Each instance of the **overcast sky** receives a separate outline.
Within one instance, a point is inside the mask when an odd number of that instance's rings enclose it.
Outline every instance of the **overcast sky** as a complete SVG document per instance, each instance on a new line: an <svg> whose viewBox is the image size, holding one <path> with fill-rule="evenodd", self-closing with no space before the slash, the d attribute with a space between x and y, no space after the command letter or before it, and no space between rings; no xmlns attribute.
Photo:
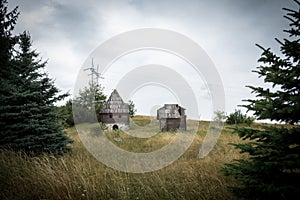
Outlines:
<svg viewBox="0 0 300 200"><path fill-rule="evenodd" d="M101 44L112 37L125 32L141 28L158 28L171 30L183 34L201 46L213 62L219 73L222 80L225 92L225 112L230 113L242 103L242 99L253 98L251 91L244 85L262 85L262 80L258 79L256 74L252 72L258 64L257 60L262 52L254 45L257 43L265 47L270 47L278 53L278 46L274 40L275 37L280 39L286 36L282 30L288 28L288 21L283 18L284 12L283 7L294 8L295 4L290 0L198 0L182 1L176 0L158 1L154 0L150 1L135 0L121 1L87 0L83 1L75 0L71 1L63 0L28 0L24 1L14 0L9 0L9 7L12 8L19 4L20 16L14 33L19 33L25 30L29 31L32 37L34 47L44 60L48 60L47 70L50 76L55 79L56 85L63 91L68 91L72 93L77 76L90 54ZM149 98L149 93L156 91L159 95L150 95L155 105L160 105L166 102L176 101L176 97L171 94L162 95L166 90L157 86L146 86L129 97L135 101L138 111L142 114L147 114L156 109L144 100ZM162 64L164 57L168 61L168 55L151 53L146 59L145 55L136 55L135 59L144 64ZM207 106L199 106L201 119L210 119L211 109L204 110ZM108 96L115 85L108 82L110 78L104 76L103 85ZM204 105L209 98L203 96L198 98L198 103ZM122 70L114 81L125 75ZM155 55L158 59L150 63L144 60L155 59ZM201 85L198 89L201 93ZM207 92L203 88L203 93Z"/></svg>

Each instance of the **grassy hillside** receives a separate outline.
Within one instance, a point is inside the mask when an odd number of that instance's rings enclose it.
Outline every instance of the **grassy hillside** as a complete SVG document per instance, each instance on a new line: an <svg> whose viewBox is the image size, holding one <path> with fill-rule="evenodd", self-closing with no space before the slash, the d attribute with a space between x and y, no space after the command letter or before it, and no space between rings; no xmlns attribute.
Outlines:
<svg viewBox="0 0 300 200"><path fill-rule="evenodd" d="M147 173L137 174L128 173L117 171L106 166L94 158L85 148L82 144L74 128L67 129L67 133L76 141L72 144L73 152L59 157L54 157L45 155L40 157L31 158L24 155L6 150L0 151L0 199L129 199L223 199L233 199L226 187L237 183L229 177L225 177L220 173L220 169L224 163L229 162L242 156L228 143L235 143L240 142L238 137L231 132L230 126L225 127L215 147L205 159L198 159L199 148L208 128L209 122L200 121L196 136L191 146L179 159L169 166L157 171ZM106 132L111 141L120 146L121 148L136 152L149 152L162 147L168 143L174 137L176 133L172 132L159 133L151 138L139 139L122 132ZM132 131L148 130L156 130L157 122L146 117L137 117L134 119L135 125ZM118 142L113 139L116 137L121 138L122 142ZM145 126L144 129L136 125ZM252 126L260 126L257 123Z"/></svg>

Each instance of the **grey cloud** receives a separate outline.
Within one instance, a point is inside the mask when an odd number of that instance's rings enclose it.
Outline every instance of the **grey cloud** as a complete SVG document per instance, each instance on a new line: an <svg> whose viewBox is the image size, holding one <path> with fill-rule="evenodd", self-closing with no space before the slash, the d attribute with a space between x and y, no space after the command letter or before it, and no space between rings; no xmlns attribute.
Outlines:
<svg viewBox="0 0 300 200"><path fill-rule="evenodd" d="M280 38L287 36L282 30L288 28L288 21L283 18L284 12L281 7L294 8L294 1L278 0L195 0L187 1L177 0L161 1L157 0L149 1L132 0L128 1L104 1L90 0L82 1L52 0L48 1L34 0L21 1L17 0L9 0L10 9L19 4L21 15L16 27L16 32L21 32L29 29L34 43L43 44L42 49L36 49L40 51L54 50L57 46L64 44L70 45L69 55L87 57L90 52L102 42L109 38L111 34L120 34L115 30L107 30L112 26L117 26L124 23L133 24L128 28L140 28L157 26L161 28L168 27L178 32L185 34L202 46L215 63L223 80L228 96L235 100L227 100L229 109L233 109L237 105L239 100L247 98L243 88L246 81L248 85L257 82L257 78L251 74L251 70L258 65L256 62L260 52L255 46L256 42L266 47L270 47L278 52L278 46L274 40L275 37ZM52 69L52 77L59 78L68 73L73 73L69 76L75 77L81 62L73 72L68 71L74 66L66 66L62 63L56 61L57 66L51 65L51 59L57 58L49 52L50 62ZM116 12L121 16L114 21L103 18L104 13ZM65 87L72 84L71 80L56 80L62 83L62 89L66 91L72 89ZM141 18L138 25L135 19L127 17L136 10L136 16ZM232 77L238 77L234 83L236 87L232 89ZM57 52L61 51L58 47Z"/></svg>

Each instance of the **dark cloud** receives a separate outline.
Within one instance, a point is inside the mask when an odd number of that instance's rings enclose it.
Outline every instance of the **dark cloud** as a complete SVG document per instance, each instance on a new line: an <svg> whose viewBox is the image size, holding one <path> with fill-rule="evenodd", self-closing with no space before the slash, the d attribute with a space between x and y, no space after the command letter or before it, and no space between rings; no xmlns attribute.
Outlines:
<svg viewBox="0 0 300 200"><path fill-rule="evenodd" d="M28 0L24 1L10 0L8 5L11 9L19 4L21 14L16 27L16 34L25 30L30 31L34 42L42 53L49 59L49 74L56 79L58 84L63 91L71 90L77 72L88 55L93 50L102 42L119 33L138 28L150 27L171 29L186 35L202 46L214 62L220 73L226 89L226 94L230 100L227 106L232 111L236 105L241 104L240 100L247 98L244 92L236 92L245 90L243 86L258 82L256 76L250 75L252 69L256 66L260 51L255 47L255 43L271 48L278 52L278 46L274 40L275 37L281 39L287 35L281 30L288 28L288 21L282 17L286 13L281 9L285 7L292 8L296 6L293 1L279 0L192 0L189 1L177 0L164 1L158 0L147 1L133 0L123 1L89 0L84 1L50 0L46 1L36 0ZM232 77L239 77L238 80L233 81Z"/></svg>

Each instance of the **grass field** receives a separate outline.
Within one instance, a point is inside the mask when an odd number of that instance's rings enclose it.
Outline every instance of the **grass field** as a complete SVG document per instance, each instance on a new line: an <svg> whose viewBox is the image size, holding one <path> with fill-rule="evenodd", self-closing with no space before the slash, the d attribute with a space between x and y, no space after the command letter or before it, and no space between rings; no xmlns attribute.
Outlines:
<svg viewBox="0 0 300 200"><path fill-rule="evenodd" d="M237 150L227 143L237 143L241 140L231 131L230 126L225 126L219 139L216 145L209 155L202 159L198 158L199 149L208 128L210 122L202 121L196 123L199 124L196 136L188 150L176 161L172 164L158 171L143 173L127 173L115 170L106 166L93 157L85 148L81 142L75 128L73 127L66 130L69 136L74 139L73 148L73 152L59 157L45 156L31 158L26 156L21 153L16 153L6 150L0 151L0 199L129 199L224 199L233 199L233 197L226 187L237 184L232 178L223 176L220 170L224 163L232 161L241 157ZM177 133L171 132L160 133L150 138L138 138L130 136L123 132L110 132L106 131L107 136L114 143L124 149L135 152L149 152L160 148L169 143ZM157 129L155 120L145 117L135 117L132 131L151 130L153 131ZM114 140L115 137L121 138L120 143ZM260 126L258 123L252 126ZM99 125L94 124L95 127Z"/></svg>

